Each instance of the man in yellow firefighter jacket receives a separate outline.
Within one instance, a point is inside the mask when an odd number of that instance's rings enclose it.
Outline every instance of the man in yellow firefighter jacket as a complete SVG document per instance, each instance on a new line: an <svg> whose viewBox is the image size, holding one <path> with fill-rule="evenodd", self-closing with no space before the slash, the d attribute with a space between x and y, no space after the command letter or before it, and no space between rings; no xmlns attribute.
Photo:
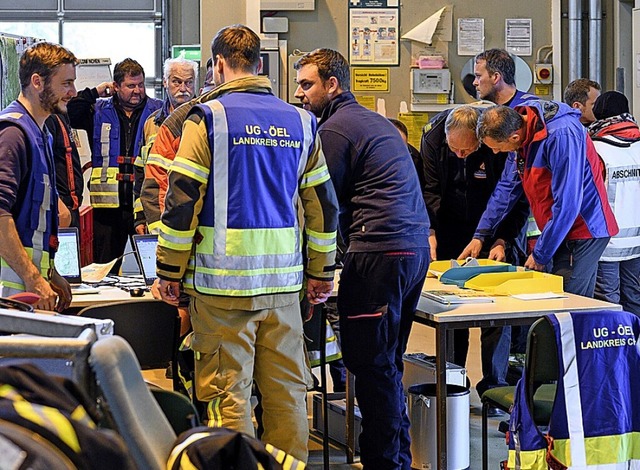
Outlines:
<svg viewBox="0 0 640 470"><path fill-rule="evenodd" d="M326 300L332 292L337 223L337 201L316 131L316 120L310 113L287 104L273 95L268 78L257 76L260 58L260 39L246 26L236 25L220 29L212 43L215 85L225 88L215 99L195 106L185 122L180 146L169 172L169 185L160 226L157 268L163 300L177 305L181 284L192 297L190 312L194 334L192 345L195 355L197 399L207 402L208 423L254 434L249 401L254 379L262 395L264 434L259 438L306 462L308 429L306 404L305 363L299 295L303 285L303 270L307 277L307 297L313 304ZM308 250L304 261L296 207L300 199L303 207Z"/></svg>

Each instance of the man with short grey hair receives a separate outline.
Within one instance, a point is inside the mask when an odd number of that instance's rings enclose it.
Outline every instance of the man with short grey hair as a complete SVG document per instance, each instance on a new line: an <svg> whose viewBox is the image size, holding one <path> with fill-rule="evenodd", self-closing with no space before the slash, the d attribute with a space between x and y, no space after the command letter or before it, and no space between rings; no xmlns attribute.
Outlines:
<svg viewBox="0 0 640 470"><path fill-rule="evenodd" d="M539 99L534 95L517 89L515 80L516 74L516 65L513 56L505 50L495 48L484 51L476 56L474 69L475 79L473 83L478 93L478 98L490 101L498 105L504 105L513 108L528 100ZM530 213L524 233L520 238L520 249L525 257L532 249L540 232ZM528 328L514 325L511 329L511 353L525 353L526 339ZM463 335L467 330L456 330L457 335Z"/></svg>
<svg viewBox="0 0 640 470"><path fill-rule="evenodd" d="M500 178L507 157L505 153L494 154L487 146L481 144L476 135L476 125L483 110L472 106L462 106L440 113L426 126L421 143L421 154L426 184L423 188L423 195L431 222L430 246L432 259L446 260L457 259L475 230L492 192ZM506 379L511 335L510 327L491 328L481 328L481 357L483 378L476 386L479 396L490 388L507 385ZM485 240L481 253L483 257L517 264L519 252L516 241L528 217L529 207L524 196L493 237ZM454 334L454 363L465 368L468 350L468 329L455 329Z"/></svg>
<svg viewBox="0 0 640 470"><path fill-rule="evenodd" d="M618 227L608 201L602 177L603 167L592 142L579 122L578 112L565 104L552 101L535 100L513 109L502 106L488 108L478 122L478 137L495 152L515 152L515 157L510 159L479 223L473 239L464 251L463 256L477 256L482 247L484 238L494 232L515 202L524 193L527 197L536 221L542 232L524 267L538 271L549 271L564 277L564 291L592 298L595 286L597 263L611 236L618 234Z"/></svg>
<svg viewBox="0 0 640 470"><path fill-rule="evenodd" d="M138 156L134 162L135 181L134 190L134 212L135 220L134 224L136 233L141 234L148 232L147 224L141 196L141 191L145 176L145 168L150 150L154 142L160 126L169 115L179 106L194 98L198 74L198 63L179 57L165 60L163 68L163 84L166 94L162 107L152 113L144 123L143 136L143 142Z"/></svg>

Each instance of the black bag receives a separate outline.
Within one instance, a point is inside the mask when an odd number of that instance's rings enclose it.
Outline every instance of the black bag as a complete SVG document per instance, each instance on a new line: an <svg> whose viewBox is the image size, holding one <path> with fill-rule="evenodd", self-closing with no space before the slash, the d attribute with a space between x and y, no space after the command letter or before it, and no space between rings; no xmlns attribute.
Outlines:
<svg viewBox="0 0 640 470"><path fill-rule="evenodd" d="M112 430L98 429L96 423L100 418L96 409L71 380L48 376L37 367L31 364L23 364L0 367L0 419L15 424L37 435L39 439L46 442L61 452L75 468L91 470L109 470L115 468L126 470L135 468L122 439Z"/></svg>
<svg viewBox="0 0 640 470"><path fill-rule="evenodd" d="M217 469L252 470L260 468L267 470L285 470L283 464L286 460L286 468L293 469L304 468L304 464L284 452L245 434L225 428L217 428L201 426L182 433L178 438L170 455L167 466L167 470L201 469L212 470Z"/></svg>

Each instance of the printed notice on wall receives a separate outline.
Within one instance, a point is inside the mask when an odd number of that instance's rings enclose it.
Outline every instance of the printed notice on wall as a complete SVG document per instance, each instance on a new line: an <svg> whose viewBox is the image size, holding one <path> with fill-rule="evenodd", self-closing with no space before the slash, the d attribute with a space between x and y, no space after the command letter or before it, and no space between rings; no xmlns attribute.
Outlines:
<svg viewBox="0 0 640 470"><path fill-rule="evenodd" d="M485 50L484 49L484 18L458 18L458 55L463 56L474 56Z"/></svg>
<svg viewBox="0 0 640 470"><path fill-rule="evenodd" d="M398 115L398 119L406 125L408 130L408 142L419 150L422 136L422 130L429 120L429 114L422 112L400 112Z"/></svg>
<svg viewBox="0 0 640 470"><path fill-rule="evenodd" d="M520 56L532 56L532 19L505 19L505 49L512 54Z"/></svg>
<svg viewBox="0 0 640 470"><path fill-rule="evenodd" d="M76 77L75 86L77 90L81 90L87 87L94 87L103 82L111 81L112 77L110 69L111 62L110 58L95 58L90 59L80 59L77 67L76 68Z"/></svg>
<svg viewBox="0 0 640 470"><path fill-rule="evenodd" d="M398 36L399 26L399 8L388 8L388 6L396 6L397 2L390 0L364 0L356 3L352 1L349 6L350 54L349 58L351 65L399 65L399 40ZM380 8L370 8L375 6Z"/></svg>
<svg viewBox="0 0 640 470"><path fill-rule="evenodd" d="M364 107L370 110L375 112L376 110L376 96L369 95L363 96L359 95L355 95L356 99L357 102Z"/></svg>

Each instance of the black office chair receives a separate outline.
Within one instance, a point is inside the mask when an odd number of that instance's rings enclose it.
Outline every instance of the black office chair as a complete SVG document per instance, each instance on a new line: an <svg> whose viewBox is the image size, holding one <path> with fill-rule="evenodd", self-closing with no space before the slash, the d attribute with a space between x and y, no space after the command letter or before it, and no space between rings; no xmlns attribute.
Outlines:
<svg viewBox="0 0 640 470"><path fill-rule="evenodd" d="M559 374L556 342L554 333L551 323L545 318L540 318L534 322L529 331L527 339L524 380L528 391L528 397L533 397L528 405L533 414L536 425L548 425L550 419L556 392L556 382ZM482 470L488 469L488 408L493 407L509 412L514 400L516 386L507 386L489 389L481 396L482 406Z"/></svg>
<svg viewBox="0 0 640 470"><path fill-rule="evenodd" d="M152 384L149 384L150 391L167 418L177 436L183 432L201 425L197 409L193 403L183 394L173 391L161 388Z"/></svg>
<svg viewBox="0 0 640 470"><path fill-rule="evenodd" d="M131 346L135 353L142 370L166 368L171 361L175 368L176 362L175 358L179 337L180 318L176 307L155 299L142 299L136 300L111 303L87 307L81 310L77 315L100 319L111 319L114 323L114 333L124 338Z"/></svg>

